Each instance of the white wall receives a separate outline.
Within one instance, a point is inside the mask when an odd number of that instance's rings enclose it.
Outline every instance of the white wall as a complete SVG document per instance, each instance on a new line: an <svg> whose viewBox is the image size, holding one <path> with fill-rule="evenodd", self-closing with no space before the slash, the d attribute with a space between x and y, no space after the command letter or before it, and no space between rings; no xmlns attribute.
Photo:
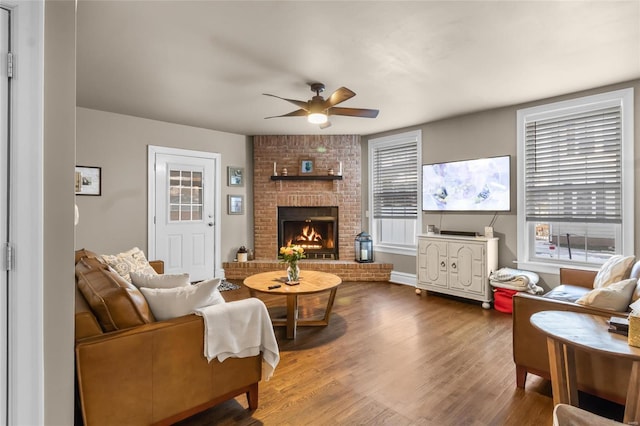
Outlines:
<svg viewBox="0 0 640 426"><path fill-rule="evenodd" d="M76 200L80 213L80 220L76 230L76 248L86 248L99 253L118 253L137 246L147 252L147 146L152 145L220 153L222 158L222 261L232 261L240 245L253 246L253 209L249 184L252 180L250 143L246 136L186 126L77 107L77 120L76 165L102 167L102 196L77 196ZM227 194L246 195L245 215L227 215ZM245 186L240 188L227 186L227 166L245 167Z"/></svg>

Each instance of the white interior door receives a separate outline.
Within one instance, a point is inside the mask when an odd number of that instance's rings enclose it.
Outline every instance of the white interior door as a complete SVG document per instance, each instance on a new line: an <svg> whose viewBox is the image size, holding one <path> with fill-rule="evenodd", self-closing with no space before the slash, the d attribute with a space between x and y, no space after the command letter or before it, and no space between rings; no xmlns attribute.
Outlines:
<svg viewBox="0 0 640 426"><path fill-rule="evenodd" d="M153 199L149 220L153 225L153 231L150 230L149 257L165 261L165 273L178 273L189 272L191 282L216 277L216 266L219 255L216 250L218 237L219 209L219 154L150 147L149 156L153 163L153 187L149 190L150 206Z"/></svg>
<svg viewBox="0 0 640 426"><path fill-rule="evenodd" d="M7 360L8 348L7 344L8 328L7 320L8 298L8 277L10 266L7 258L9 254L9 237L8 233L9 223L8 213L9 201L8 195L9 187L9 142L8 137L9 99L9 77L7 73L7 60L9 49L9 11L0 8L0 242L3 246L0 273L0 423L7 424L7 408L6 404L8 392L7 369Z"/></svg>

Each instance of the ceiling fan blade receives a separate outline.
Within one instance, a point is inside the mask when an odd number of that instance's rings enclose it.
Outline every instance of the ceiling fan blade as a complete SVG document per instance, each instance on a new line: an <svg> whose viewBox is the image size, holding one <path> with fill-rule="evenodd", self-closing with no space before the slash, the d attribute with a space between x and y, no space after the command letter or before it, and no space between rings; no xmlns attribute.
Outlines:
<svg viewBox="0 0 640 426"><path fill-rule="evenodd" d="M282 117L290 117L303 116L307 116L308 112L303 109L301 109L282 115L266 117L264 118L266 119Z"/></svg>
<svg viewBox="0 0 640 426"><path fill-rule="evenodd" d="M305 110L308 110L308 102L291 99L284 98L276 95L264 93L262 94L264 95L277 98L291 103Z"/></svg>
<svg viewBox="0 0 640 426"><path fill-rule="evenodd" d="M373 109L349 108L337 107L333 107L329 109L329 115L338 115L358 117L369 118L374 118L378 116L379 110Z"/></svg>
<svg viewBox="0 0 640 426"><path fill-rule="evenodd" d="M319 128L322 129L323 129L327 128L331 126L331 122L329 121L326 122L321 124L319 124Z"/></svg>
<svg viewBox="0 0 640 426"><path fill-rule="evenodd" d="M341 87L331 94L331 95L325 102L325 109L330 108L355 96L355 92L354 92L349 89L345 87Z"/></svg>

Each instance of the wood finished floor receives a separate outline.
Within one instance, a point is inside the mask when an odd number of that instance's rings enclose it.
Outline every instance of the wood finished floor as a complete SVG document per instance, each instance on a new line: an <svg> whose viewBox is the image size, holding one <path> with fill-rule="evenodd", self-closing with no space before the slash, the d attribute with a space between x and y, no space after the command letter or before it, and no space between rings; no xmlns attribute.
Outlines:
<svg viewBox="0 0 640 426"><path fill-rule="evenodd" d="M477 304L430 294L417 296L412 287L385 283L345 283L339 286L329 326L299 328L296 341L285 339L283 326L275 328L280 350L281 360L271 381L261 381L259 407L253 412L248 411L245 396L239 397L180 422L182 426L209 425L530 425L551 425L553 407L550 382L530 374L526 390L516 389L511 338L512 316L492 310L484 310ZM300 317L318 316L327 296L301 296ZM273 315L284 315L284 298L266 295L262 298ZM227 301L250 297L245 287L222 293Z"/></svg>

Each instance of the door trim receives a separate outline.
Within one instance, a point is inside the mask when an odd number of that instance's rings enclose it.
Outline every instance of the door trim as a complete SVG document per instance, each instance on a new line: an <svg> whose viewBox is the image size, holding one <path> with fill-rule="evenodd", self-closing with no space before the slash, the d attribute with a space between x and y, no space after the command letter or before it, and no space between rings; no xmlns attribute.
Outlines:
<svg viewBox="0 0 640 426"><path fill-rule="evenodd" d="M148 240L147 253L150 259L156 259L155 247L156 243L155 232L155 225L154 221L156 201L155 160L157 155L161 154L166 155L175 155L211 159L215 161L214 180L214 229L214 276L223 278L224 274L221 258L221 189L222 191L221 182L222 175L221 168L221 154L209 152L167 147L148 145L148 164L147 168L148 176L148 191L147 195L148 201L147 217L148 229Z"/></svg>

